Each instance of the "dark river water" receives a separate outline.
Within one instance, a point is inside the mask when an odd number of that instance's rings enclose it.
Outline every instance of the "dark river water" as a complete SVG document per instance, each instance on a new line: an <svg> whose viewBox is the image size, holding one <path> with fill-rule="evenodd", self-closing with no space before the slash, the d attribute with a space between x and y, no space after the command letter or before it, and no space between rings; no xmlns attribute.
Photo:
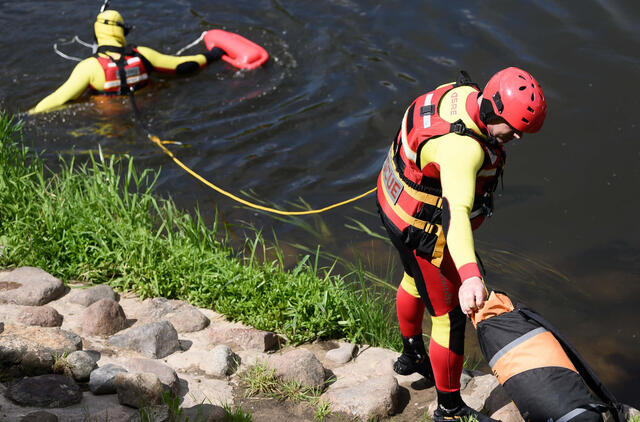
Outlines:
<svg viewBox="0 0 640 422"><path fill-rule="evenodd" d="M558 325L621 401L640 406L640 227L638 223L640 167L640 91L640 3L631 0L564 2L551 0L478 2L333 0L315 1L265 0L207 1L201 0L113 1L112 5L135 27L127 41L172 54L195 39L206 29L221 28L242 34L265 47L272 56L266 67L241 73L219 62L188 78L156 77L154 85L137 95L137 102L154 133L185 144L171 147L180 159L208 179L235 193L244 192L263 202L295 210L301 198L315 208L338 202L373 188L387 148L410 101L427 90L455 78L459 69L466 69L482 86L496 70L513 64L528 70L542 83L548 101L548 116L542 131L511 144L504 182L494 217L476 232L477 247L488 269L488 286L505 290ZM172 196L183 209L193 210L197 204L210 219L216 207L232 229L246 222L275 235L288 251L292 243L314 250L319 243L323 251L355 264L359 258L365 268L395 286L402 275L395 254L386 243L356 228L359 223L381 234L373 196L316 217L279 218L246 209L195 181L145 138L132 119L128 102L115 99L101 103L87 97L60 110L26 119L25 141L52 159L59 153L84 155L100 146L106 154L131 153L139 167L162 168L157 192ZM75 64L54 54L52 43L77 36L86 41L92 40L92 24L101 2L4 1L0 8L0 23L3 28L3 59L0 63L0 108L16 114L28 110L65 80ZM75 44L59 47L69 55L88 56L90 50ZM474 335L469 335L469 351L477 353ZM203 52L202 43L187 52Z"/></svg>

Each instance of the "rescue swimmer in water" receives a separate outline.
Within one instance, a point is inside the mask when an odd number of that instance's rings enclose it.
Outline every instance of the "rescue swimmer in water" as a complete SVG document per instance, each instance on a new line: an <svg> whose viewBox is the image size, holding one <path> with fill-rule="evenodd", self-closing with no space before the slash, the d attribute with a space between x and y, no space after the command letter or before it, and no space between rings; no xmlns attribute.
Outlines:
<svg viewBox="0 0 640 422"><path fill-rule="evenodd" d="M447 83L415 99L406 110L399 131L390 148L378 179L377 190L378 209L384 225L403 262L404 275L397 292L396 307L404 350L393 366L394 371L405 376L416 372L435 382L438 404L433 416L435 422L454 421L473 416L480 422L493 420L468 407L460 397L460 380L464 359L465 315L475 312L483 306L487 293L475 253L472 233L493 210L492 196L502 175L506 157L504 146L513 139L520 139L525 131L531 133L541 130L547 109L544 93L537 81L527 71L511 67L497 72L482 90L463 71L456 82ZM432 325L428 357L423 343L422 324L425 306L431 315Z"/></svg>
<svg viewBox="0 0 640 422"><path fill-rule="evenodd" d="M155 71L168 74L183 75L190 74L218 60L222 59L238 68L251 69L261 65L268 59L268 55L262 47L236 34L220 30L212 30L202 34L207 48L206 53L187 56L173 56L160 53L148 47L127 44L125 37L131 28L125 24L121 14L114 10L103 10L97 16L94 26L95 37L98 45L96 54L79 62L67 80L55 91L46 97L30 110L30 114L47 111L78 98L89 88L95 93L106 95L124 95L142 88L149 83L149 74Z"/></svg>

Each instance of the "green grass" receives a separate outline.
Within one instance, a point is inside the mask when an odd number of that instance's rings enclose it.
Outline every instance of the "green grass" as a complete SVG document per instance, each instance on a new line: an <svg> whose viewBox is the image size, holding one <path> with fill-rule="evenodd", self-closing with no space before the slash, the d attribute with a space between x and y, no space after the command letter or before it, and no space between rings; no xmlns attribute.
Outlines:
<svg viewBox="0 0 640 422"><path fill-rule="evenodd" d="M77 280L108 284L121 291L134 291L143 298L160 296L186 300L195 305L211 308L233 320L240 321L259 329L277 332L294 345L318 339L338 338L398 350L401 344L390 299L377 289L366 286L364 272L358 270L346 275L331 274L332 268L320 268L317 253L304 255L292 269L285 268L282 254L276 247L267 244L259 233L248 239L243 250L232 250L228 243L225 230L215 222L207 226L196 209L191 213L180 210L171 199L161 198L152 190L159 173L149 170L137 171L131 156L105 157L100 153L81 163L74 159L60 160L56 171L47 168L42 159L25 147L21 139L20 125L5 115L0 116L0 267L37 266L63 280Z"/></svg>

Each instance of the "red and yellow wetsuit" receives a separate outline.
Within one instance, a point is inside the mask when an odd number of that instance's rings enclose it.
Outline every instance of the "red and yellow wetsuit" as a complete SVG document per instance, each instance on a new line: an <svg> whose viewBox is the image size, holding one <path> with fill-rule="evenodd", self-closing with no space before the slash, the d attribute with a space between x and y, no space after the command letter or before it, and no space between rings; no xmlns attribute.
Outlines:
<svg viewBox="0 0 640 422"><path fill-rule="evenodd" d="M462 281L474 276L481 277L475 255L472 231L481 224L490 207L490 196L496 185L504 164L505 156L503 147L488 143L486 126L480 121L478 101L479 91L471 85L450 83L418 97L407 110L399 133L389 152L378 180L378 205L383 222L395 247L400 253L405 272L397 297L397 309L401 332L404 337L414 337L422 332L422 321L425 305L431 314L433 325L429 347L429 353L437 390L447 392L458 391L463 362L465 318L458 303L458 290Z"/></svg>

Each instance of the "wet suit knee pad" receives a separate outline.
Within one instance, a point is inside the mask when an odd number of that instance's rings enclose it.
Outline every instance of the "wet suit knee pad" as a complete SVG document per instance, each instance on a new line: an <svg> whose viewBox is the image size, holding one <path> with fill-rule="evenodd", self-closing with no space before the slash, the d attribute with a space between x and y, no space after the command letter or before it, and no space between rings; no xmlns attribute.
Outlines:
<svg viewBox="0 0 640 422"><path fill-rule="evenodd" d="M417 289L414 278L410 276L405 272L403 276L402 280L400 284L404 291L416 298L420 298L420 295Z"/></svg>
<svg viewBox="0 0 640 422"><path fill-rule="evenodd" d="M432 316L432 327L431 338L429 346L429 353L434 373L436 388L440 391L457 391L460 387L460 377L464 360L464 336L466 320L459 306L446 314L438 316Z"/></svg>

